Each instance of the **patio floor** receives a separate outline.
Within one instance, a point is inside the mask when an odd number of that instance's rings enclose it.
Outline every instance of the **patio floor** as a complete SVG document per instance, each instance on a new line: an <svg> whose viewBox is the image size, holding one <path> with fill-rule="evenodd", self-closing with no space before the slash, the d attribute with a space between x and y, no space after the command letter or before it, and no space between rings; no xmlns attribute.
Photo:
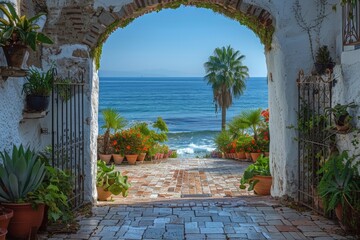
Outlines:
<svg viewBox="0 0 360 240"><path fill-rule="evenodd" d="M356 239L350 236L344 236L344 232L337 223L310 212L300 212L284 206L270 197L259 197L239 188L239 180L242 173L249 163L232 160L216 159L167 159L169 160L140 164L135 166L123 165L118 167L123 173L129 176L132 187L127 198L117 197L111 202L100 202L92 210L93 216L89 218L85 217L79 217L80 229L76 234L61 234L45 237L52 240L67 239L93 239L99 240L128 239L285 239Z"/></svg>

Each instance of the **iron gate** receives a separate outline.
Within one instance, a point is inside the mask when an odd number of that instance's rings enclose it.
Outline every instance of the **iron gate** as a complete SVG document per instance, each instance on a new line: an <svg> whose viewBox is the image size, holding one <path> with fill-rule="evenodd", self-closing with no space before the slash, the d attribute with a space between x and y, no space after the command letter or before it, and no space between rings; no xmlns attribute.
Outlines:
<svg viewBox="0 0 360 240"><path fill-rule="evenodd" d="M298 199L300 203L320 213L324 214L321 201L317 194L317 187L320 180L317 173L322 163L329 155L333 146L333 139L334 135L329 128L331 125L331 117L325 114L324 108L331 107L333 78L331 73L328 72L326 76L311 75L306 77L301 70L297 80L298 88L298 124L297 128L298 132L299 154L298 162L299 168L298 172L299 176L298 189Z"/></svg>
<svg viewBox="0 0 360 240"><path fill-rule="evenodd" d="M52 164L57 167L70 173L73 183L73 195L69 197L69 203L74 209L80 207L84 202L84 84L83 77L77 79L68 77L66 78L59 78L55 77L52 96Z"/></svg>

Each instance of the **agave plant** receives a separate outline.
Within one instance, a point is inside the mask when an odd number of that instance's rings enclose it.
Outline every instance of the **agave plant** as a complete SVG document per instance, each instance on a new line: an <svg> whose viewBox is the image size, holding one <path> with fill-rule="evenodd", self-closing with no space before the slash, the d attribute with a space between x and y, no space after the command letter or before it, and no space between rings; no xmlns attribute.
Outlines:
<svg viewBox="0 0 360 240"><path fill-rule="evenodd" d="M30 192L36 191L40 186L44 178L45 174L45 168L44 164L40 159L39 155L37 154L29 148L25 149L21 144L19 148L14 145L11 157L6 151L0 153L0 156L3 162L0 166L0 201L5 202L20 202L24 200Z"/></svg>
<svg viewBox="0 0 360 240"><path fill-rule="evenodd" d="M27 18L26 16L18 16L18 15L12 3L6 2L0 2L0 10L7 18L0 18L0 28L1 32L0 37L0 41L2 45L29 45L35 52L37 43L44 43L51 44L54 42L44 34L37 31L41 28L36 23L41 16L45 15L45 13L40 13L31 18Z"/></svg>

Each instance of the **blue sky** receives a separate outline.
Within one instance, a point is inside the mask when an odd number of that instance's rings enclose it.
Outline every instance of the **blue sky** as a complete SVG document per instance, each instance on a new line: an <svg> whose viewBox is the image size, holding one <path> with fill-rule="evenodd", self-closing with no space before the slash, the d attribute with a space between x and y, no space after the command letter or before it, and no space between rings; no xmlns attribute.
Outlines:
<svg viewBox="0 0 360 240"><path fill-rule="evenodd" d="M222 15L215 13L210 10L191 7L181 7L175 10L169 9L144 15L136 19L123 29L119 28L111 35L104 45L101 59L100 76L113 77L203 77L205 72L203 65L212 54L215 48L230 45L235 49L240 51L246 58L244 62L249 68L250 77L266 77L266 66L263 46L253 32L237 22Z"/></svg>

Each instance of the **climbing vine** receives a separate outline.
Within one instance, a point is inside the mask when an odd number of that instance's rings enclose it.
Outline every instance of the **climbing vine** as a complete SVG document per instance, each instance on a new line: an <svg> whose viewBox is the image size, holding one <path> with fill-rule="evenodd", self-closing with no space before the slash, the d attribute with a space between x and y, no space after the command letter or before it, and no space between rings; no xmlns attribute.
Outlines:
<svg viewBox="0 0 360 240"><path fill-rule="evenodd" d="M154 9L154 11L160 11L163 9L176 9L183 5L196 6L194 7L210 9L217 13L219 13L237 21L241 24L248 27L250 29L257 35L267 51L271 50L272 37L275 30L273 26L262 23L254 16L248 15L244 13L234 10L230 9L226 9L219 5L213 3L201 2L191 2L188 0L179 0L175 2L165 3L161 3L157 5ZM102 34L98 40L96 47L91 51L91 55L95 60L96 68L99 69L103 43L105 42L112 32L119 28L124 28L136 18L129 18L125 19L117 20L113 23L107 27L106 31ZM147 12L143 12L144 9L141 9L136 12L138 18L139 17Z"/></svg>

